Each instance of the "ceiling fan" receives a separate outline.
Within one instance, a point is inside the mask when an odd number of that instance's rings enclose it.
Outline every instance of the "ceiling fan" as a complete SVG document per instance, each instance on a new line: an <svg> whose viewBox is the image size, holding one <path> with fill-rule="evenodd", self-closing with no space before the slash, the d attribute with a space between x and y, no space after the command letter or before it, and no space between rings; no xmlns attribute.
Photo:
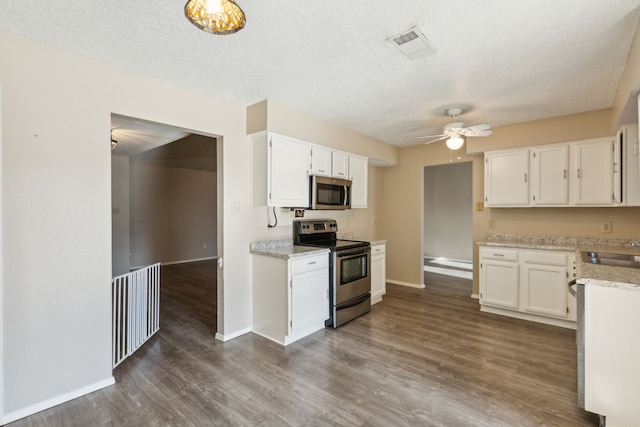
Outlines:
<svg viewBox="0 0 640 427"><path fill-rule="evenodd" d="M457 150L463 145L464 141L463 137L483 137L491 135L492 131L489 124L483 123L468 127L464 127L463 122L456 122L456 116L462 112L462 109L458 107L452 107L446 110L446 114L452 118L452 123L450 123L443 128L443 133L436 135L420 136L419 139L428 138L436 138L424 144L428 144L447 138L446 145L452 150Z"/></svg>

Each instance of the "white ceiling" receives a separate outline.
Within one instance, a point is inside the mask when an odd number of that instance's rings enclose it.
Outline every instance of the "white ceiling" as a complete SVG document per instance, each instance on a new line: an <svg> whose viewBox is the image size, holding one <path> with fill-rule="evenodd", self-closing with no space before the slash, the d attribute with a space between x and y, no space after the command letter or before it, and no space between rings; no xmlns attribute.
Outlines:
<svg viewBox="0 0 640 427"><path fill-rule="evenodd" d="M396 1L370 0L331 1L323 0L236 0L247 16L246 28L234 35L215 36L199 30L185 19L183 9L186 0L141 0L88 2L84 0L3 0L0 4L0 28L53 45L246 106L266 98L401 147L421 143L420 135L441 133L442 126L450 121L443 111L455 104L465 109L459 120L468 125L484 122L497 126L611 107L640 15L640 0L483 0L408 0ZM437 51L425 58L413 62L385 44L386 39L417 25Z"/></svg>

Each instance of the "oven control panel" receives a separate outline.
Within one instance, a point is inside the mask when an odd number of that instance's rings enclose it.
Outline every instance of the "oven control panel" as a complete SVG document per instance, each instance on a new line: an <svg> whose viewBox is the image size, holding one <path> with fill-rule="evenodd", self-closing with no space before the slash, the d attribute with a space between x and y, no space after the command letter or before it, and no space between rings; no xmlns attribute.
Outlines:
<svg viewBox="0 0 640 427"><path fill-rule="evenodd" d="M294 221L294 234L303 234L326 233L333 233L337 232L338 226L336 221L332 219L326 219L324 220L304 220Z"/></svg>

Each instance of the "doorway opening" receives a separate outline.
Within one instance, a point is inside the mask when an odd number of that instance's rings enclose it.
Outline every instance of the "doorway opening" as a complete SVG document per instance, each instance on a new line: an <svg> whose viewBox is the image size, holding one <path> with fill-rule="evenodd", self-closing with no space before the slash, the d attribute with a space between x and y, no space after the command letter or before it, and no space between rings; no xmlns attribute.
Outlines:
<svg viewBox="0 0 640 427"><path fill-rule="evenodd" d="M213 335L217 332L218 294L218 276L217 261L221 227L218 220L219 164L217 160L219 138L163 124L112 114L111 120L112 220L112 277L155 263L161 263L161 283L160 324L164 326L162 313L165 306L172 305L171 311L181 311L194 322L190 325L202 326ZM201 305L192 304L194 299L207 301L207 309L203 310Z"/></svg>
<svg viewBox="0 0 640 427"><path fill-rule="evenodd" d="M473 255L472 199L472 162L464 162L424 167L423 243L424 277L426 286L435 285L472 292Z"/></svg>

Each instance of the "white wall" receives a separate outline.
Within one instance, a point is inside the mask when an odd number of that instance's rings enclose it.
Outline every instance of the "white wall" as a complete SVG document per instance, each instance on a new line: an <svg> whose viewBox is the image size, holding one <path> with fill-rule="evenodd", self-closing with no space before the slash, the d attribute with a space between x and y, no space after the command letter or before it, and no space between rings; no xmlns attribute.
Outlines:
<svg viewBox="0 0 640 427"><path fill-rule="evenodd" d="M424 172L424 230L423 245L424 255L428 257L444 257L450 259L471 261L473 257L472 180L472 162L464 162L425 167Z"/></svg>
<svg viewBox="0 0 640 427"><path fill-rule="evenodd" d="M110 125L111 113L158 122L223 138L223 202L221 220L224 234L231 236L218 251L227 258L218 283L224 287L221 306L234 308L220 311L219 336L224 339L250 327L250 235L246 228L249 187L249 145L245 133L245 107L192 92L149 77L139 75L5 32L0 32L0 82L2 89L1 213L4 233L2 237L3 337L2 369L4 373L2 423L8 422L111 383L111 210ZM240 211L232 216L230 210L231 203L239 203Z"/></svg>
<svg viewBox="0 0 640 427"><path fill-rule="evenodd" d="M112 224L112 276L116 276L124 274L130 271L131 264L130 259L130 179L129 175L130 165L129 158L122 156L111 156L111 160Z"/></svg>

